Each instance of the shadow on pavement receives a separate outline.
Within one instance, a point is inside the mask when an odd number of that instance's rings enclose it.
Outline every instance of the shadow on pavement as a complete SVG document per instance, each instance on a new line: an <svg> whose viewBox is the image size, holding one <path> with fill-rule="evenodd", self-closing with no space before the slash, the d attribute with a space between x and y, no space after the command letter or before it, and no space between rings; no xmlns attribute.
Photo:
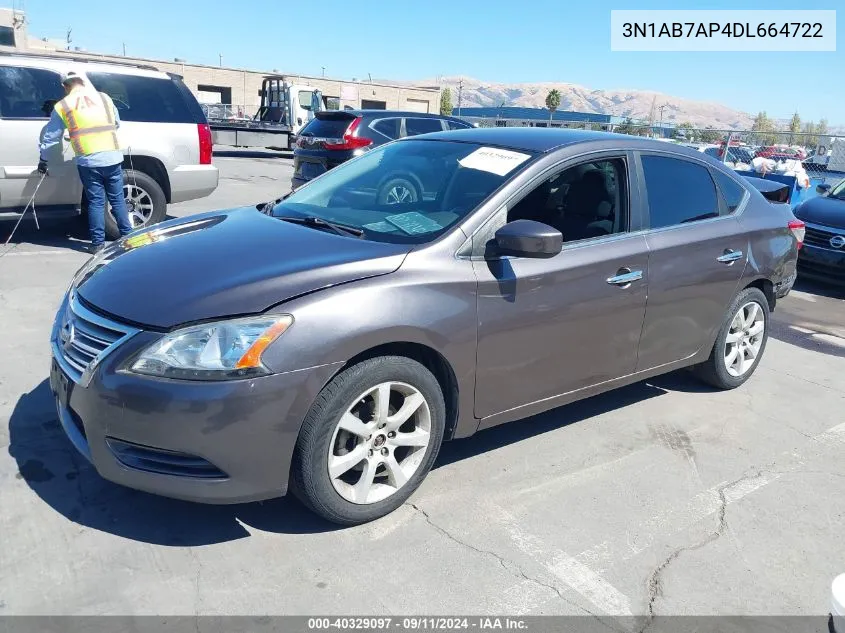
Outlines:
<svg viewBox="0 0 845 633"><path fill-rule="evenodd" d="M96 471L73 447L58 422L52 395L46 380L18 400L9 420L9 452L18 465L18 474L43 501L70 520L85 526L138 541L169 546L194 546L224 542L248 537L249 533L241 523L263 531L283 533L315 533L333 530L337 527L316 517L290 497L266 502L234 505L205 505L174 500L128 489L103 479Z"/></svg>
<svg viewBox="0 0 845 633"><path fill-rule="evenodd" d="M845 287L833 284L826 284L822 282L811 280L801 276L800 271L792 289L811 294L834 299L845 299Z"/></svg>
<svg viewBox="0 0 845 633"><path fill-rule="evenodd" d="M38 246L61 248L82 252L86 252L90 243L87 225L80 217L43 218L39 216L40 229L36 228L32 216L28 213L16 230L14 235L7 248L11 249L20 244L30 244ZM15 221L5 221L0 221L0 247L4 244L14 229Z"/></svg>
<svg viewBox="0 0 845 633"><path fill-rule="evenodd" d="M87 527L142 542L171 546L196 546L230 541L250 536L247 526L268 532L297 534L326 532L340 528L317 517L291 497L256 503L232 505L204 505L170 499L132 490L107 481L74 449L58 422L53 398L46 380L18 399L9 421L9 453L17 463L18 474L44 502L70 520ZM444 444L435 467L441 467L638 402L661 395L669 390L698 390L692 379L681 374L667 376L656 382L639 383L523 420L484 431L470 438Z"/></svg>

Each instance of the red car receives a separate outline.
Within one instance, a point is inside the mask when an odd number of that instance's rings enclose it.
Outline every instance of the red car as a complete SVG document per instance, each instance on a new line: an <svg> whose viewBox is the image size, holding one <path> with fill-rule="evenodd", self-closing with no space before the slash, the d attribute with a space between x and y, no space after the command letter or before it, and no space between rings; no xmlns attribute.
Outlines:
<svg viewBox="0 0 845 633"><path fill-rule="evenodd" d="M807 152L800 148L794 148L782 146L769 146L759 150L756 154L757 157L769 158L777 160L795 159L799 160L803 160L807 158Z"/></svg>

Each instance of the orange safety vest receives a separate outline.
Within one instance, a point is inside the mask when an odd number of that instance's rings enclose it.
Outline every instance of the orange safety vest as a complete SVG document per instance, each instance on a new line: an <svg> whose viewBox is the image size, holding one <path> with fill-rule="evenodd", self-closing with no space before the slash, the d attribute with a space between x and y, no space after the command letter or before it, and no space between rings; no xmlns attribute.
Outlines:
<svg viewBox="0 0 845 633"><path fill-rule="evenodd" d="M56 111L63 121L69 133L70 141L76 156L85 156L99 152L120 150L112 100L108 95L86 87L81 87L75 89L55 106Z"/></svg>

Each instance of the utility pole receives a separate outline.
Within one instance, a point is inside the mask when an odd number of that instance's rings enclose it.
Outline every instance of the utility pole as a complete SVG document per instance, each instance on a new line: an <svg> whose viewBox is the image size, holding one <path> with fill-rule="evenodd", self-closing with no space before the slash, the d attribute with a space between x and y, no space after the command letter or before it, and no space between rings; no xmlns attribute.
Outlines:
<svg viewBox="0 0 845 633"><path fill-rule="evenodd" d="M325 75L325 66L321 66L322 72L322 76L324 79Z"/></svg>
<svg viewBox="0 0 845 633"><path fill-rule="evenodd" d="M122 44L123 55L125 58L126 54L126 47L125 43Z"/></svg>
<svg viewBox="0 0 845 633"><path fill-rule="evenodd" d="M222 53L219 53L219 66L222 67L222 57L223 59Z"/></svg>
<svg viewBox="0 0 845 633"><path fill-rule="evenodd" d="M461 115L462 96L463 82L462 77L459 81L458 105L458 117L462 116Z"/></svg>
<svg viewBox="0 0 845 633"><path fill-rule="evenodd" d="M71 36L72 30L72 28L68 27L66 34L66 49L70 51L70 46L72 42Z"/></svg>
<svg viewBox="0 0 845 633"><path fill-rule="evenodd" d="M670 106L668 105L670 104L666 103L660 106L659 105L660 119L660 130L661 137L663 133L663 129L662 125L663 121L663 115L664 109L665 109Z"/></svg>

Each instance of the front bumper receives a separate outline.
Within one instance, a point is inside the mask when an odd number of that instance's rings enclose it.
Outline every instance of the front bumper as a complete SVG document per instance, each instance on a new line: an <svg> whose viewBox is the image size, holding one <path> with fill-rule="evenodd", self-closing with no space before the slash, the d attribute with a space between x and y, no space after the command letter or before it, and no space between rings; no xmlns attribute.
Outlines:
<svg viewBox="0 0 845 633"><path fill-rule="evenodd" d="M800 276L839 285L845 285L845 249L833 249L810 245L805 243L799 252L798 263L798 271Z"/></svg>
<svg viewBox="0 0 845 633"><path fill-rule="evenodd" d="M286 493L293 451L300 426L314 399L339 366L329 365L245 380L213 382L187 381L151 378L128 373L122 369L127 360L158 336L141 331L100 361L86 388L70 379L56 358L55 345L50 380L61 424L76 449L91 462L101 476L116 483L160 495L205 503L237 503L279 497Z"/></svg>

